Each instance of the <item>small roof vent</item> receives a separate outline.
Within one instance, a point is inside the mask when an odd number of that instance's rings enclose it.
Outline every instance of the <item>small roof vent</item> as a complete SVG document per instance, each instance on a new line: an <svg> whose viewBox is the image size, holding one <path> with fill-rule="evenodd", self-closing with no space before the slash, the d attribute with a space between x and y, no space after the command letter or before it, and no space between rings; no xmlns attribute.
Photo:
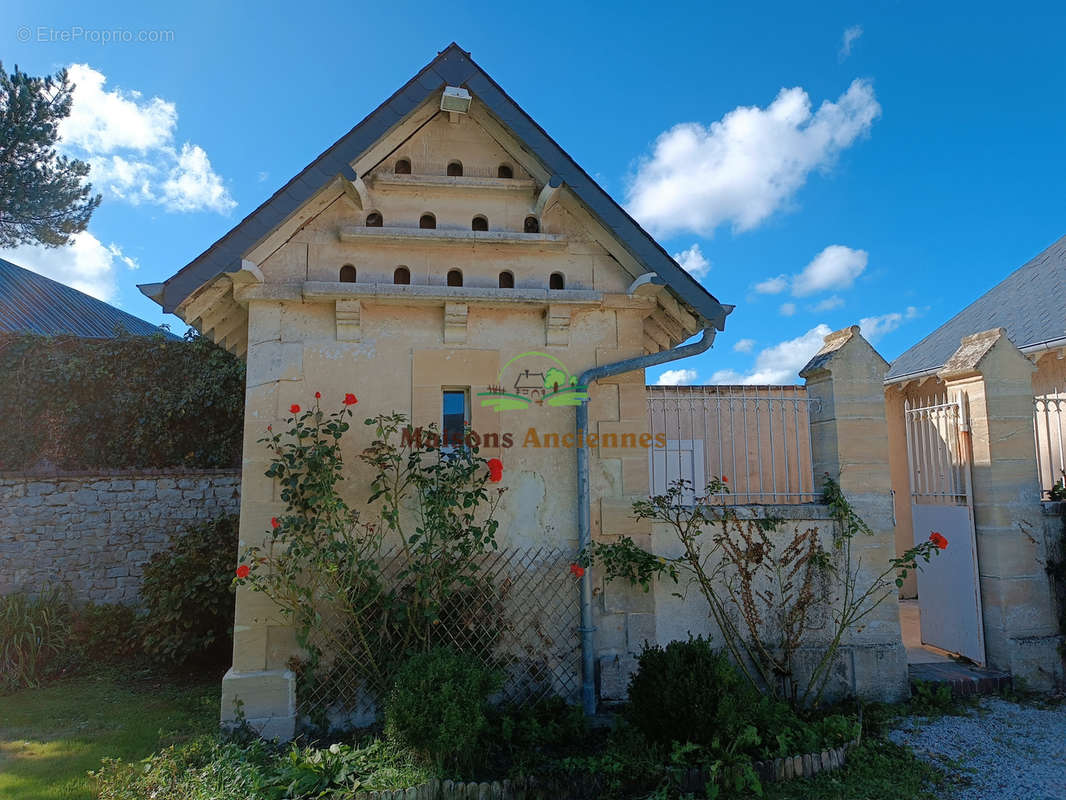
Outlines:
<svg viewBox="0 0 1066 800"><path fill-rule="evenodd" d="M469 110L472 100L470 93L464 88L451 86L447 86L444 90L442 95L440 107L441 110L452 113L465 113Z"/></svg>

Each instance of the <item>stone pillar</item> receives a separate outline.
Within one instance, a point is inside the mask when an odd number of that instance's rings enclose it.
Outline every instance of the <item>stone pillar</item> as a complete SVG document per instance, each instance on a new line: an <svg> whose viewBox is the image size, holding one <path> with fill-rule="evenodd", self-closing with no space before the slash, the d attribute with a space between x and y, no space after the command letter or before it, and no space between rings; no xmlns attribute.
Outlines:
<svg viewBox="0 0 1066 800"><path fill-rule="evenodd" d="M812 454L816 484L827 475L837 480L852 507L874 532L872 536L858 535L852 542L853 563L860 556L863 568L858 581L863 590L888 564L895 555L895 532L883 383L889 365L861 335L858 325L828 335L822 348L801 371L810 398L816 401L811 408ZM849 691L872 700L895 701L908 695L907 660L901 637L898 607L893 594L864 620L860 631L853 631L845 640L827 694L839 694Z"/></svg>
<svg viewBox="0 0 1066 800"><path fill-rule="evenodd" d="M239 549L264 544L271 518L284 510L273 481L264 474L270 463L269 453L258 440L267 435L266 426L283 424L288 406L295 402L304 402L302 344L283 341L281 303L269 301L249 302L249 326L239 540ZM281 617L279 610L269 598L244 586L236 592L233 662L222 683L221 717L224 725L237 719L238 707L246 722L266 739L292 739L296 718L295 675L286 667L290 657L299 653L291 627ZM234 554L235 566L239 553Z"/></svg>
<svg viewBox="0 0 1066 800"><path fill-rule="evenodd" d="M1046 556L1033 424L1032 363L1007 339L1005 329L999 328L966 337L938 375L947 385L949 396L961 395L968 417L971 441L974 513L987 662L998 668L1008 670L1034 688L1049 688L1062 677L1062 665L1057 653L1059 638L1050 581L1045 571Z"/></svg>
<svg viewBox="0 0 1066 800"><path fill-rule="evenodd" d="M898 556L913 546L913 523L906 432L905 403L906 397L899 385L885 387L885 403L894 508L896 552ZM901 598L917 599L917 574L910 570L899 592Z"/></svg>

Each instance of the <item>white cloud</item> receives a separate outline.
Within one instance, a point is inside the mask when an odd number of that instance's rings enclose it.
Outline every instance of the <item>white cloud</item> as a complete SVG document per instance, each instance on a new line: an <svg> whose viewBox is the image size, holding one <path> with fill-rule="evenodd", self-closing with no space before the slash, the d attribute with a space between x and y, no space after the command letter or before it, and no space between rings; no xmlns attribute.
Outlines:
<svg viewBox="0 0 1066 800"><path fill-rule="evenodd" d="M842 38L842 42L839 54L839 60L842 61L850 56L854 42L858 40L862 35L864 31L862 25L853 25L844 30Z"/></svg>
<svg viewBox="0 0 1066 800"><path fill-rule="evenodd" d="M172 168L163 186L164 205L171 210L186 211L209 209L224 213L235 205L218 175L212 170L210 162L205 151L198 146L187 143L182 146L177 165Z"/></svg>
<svg viewBox="0 0 1066 800"><path fill-rule="evenodd" d="M928 311L930 307L928 306L921 308L914 306L908 306L905 310L904 316L907 321L916 319L924 315Z"/></svg>
<svg viewBox="0 0 1066 800"><path fill-rule="evenodd" d="M656 385L665 386L689 385L695 383L698 377L697 372L691 369L676 369L664 371L657 380Z"/></svg>
<svg viewBox="0 0 1066 800"><path fill-rule="evenodd" d="M751 353L756 343L755 339L744 338L737 341L733 346L732 351L742 353Z"/></svg>
<svg viewBox="0 0 1066 800"><path fill-rule="evenodd" d="M793 316L796 312L797 308L795 303L790 302L786 302L780 306L779 313L784 316Z"/></svg>
<svg viewBox="0 0 1066 800"><path fill-rule="evenodd" d="M698 243L694 243L691 247L678 253L673 254L673 258L696 279L703 277L710 270L711 264L702 252Z"/></svg>
<svg viewBox="0 0 1066 800"><path fill-rule="evenodd" d="M751 385L796 383L799 379L798 373L821 347L825 336L832 332L826 324L819 324L799 337L781 342L771 347L763 349L756 357L753 369L744 374L735 370L720 370L711 377L714 384L742 384Z"/></svg>
<svg viewBox="0 0 1066 800"><path fill-rule="evenodd" d="M812 306L811 310L817 313L834 309L842 306L846 303L842 298L837 295L833 295L822 300L813 306Z"/></svg>
<svg viewBox="0 0 1066 800"><path fill-rule="evenodd" d="M769 278L754 285L755 292L766 294L777 294L787 290L790 281L786 275L782 274L775 277Z"/></svg>
<svg viewBox="0 0 1066 800"><path fill-rule="evenodd" d="M874 343L885 335L897 329L904 320L904 314L893 312L877 316L861 318L859 322L862 334L869 342Z"/></svg>
<svg viewBox="0 0 1066 800"><path fill-rule="evenodd" d="M54 248L26 245L0 251L0 256L18 265L63 283L105 301L113 301L117 295L115 271L117 265L122 264L131 269L139 268L136 260L126 255L116 243L105 245L90 232L84 231L73 236L70 245Z"/></svg>
<svg viewBox="0 0 1066 800"><path fill-rule="evenodd" d="M841 245L830 245L818 254L799 274L794 276L792 282L792 294L800 297L826 290L838 290L850 287L858 276L866 269L869 254L863 250L857 250Z"/></svg>
<svg viewBox="0 0 1066 800"><path fill-rule="evenodd" d="M627 208L640 222L659 235L683 231L709 236L720 224L731 223L738 232L754 228L786 204L803 185L812 170L829 168L839 153L868 131L881 111L870 83L858 79L834 102L826 101L813 113L809 96L802 88L782 89L769 107L738 107L708 126L697 123L681 123L659 135L649 156L642 159L627 194Z"/></svg>
<svg viewBox="0 0 1066 800"><path fill-rule="evenodd" d="M140 266L138 262L133 258L124 254L120 247L114 243L108 244L108 250L114 258L125 264L129 270L137 270Z"/></svg>
<svg viewBox="0 0 1066 800"><path fill-rule="evenodd" d="M70 116L60 124L60 147L65 153L88 161L91 166L90 178L95 188L110 196L133 204L148 203L159 204L172 211L213 211L226 214L236 205L218 174L213 171L206 153L200 146L186 142L178 148L175 143L178 114L175 104L156 97L147 100L138 90L105 89L106 76L86 64L74 64L67 68L75 85Z"/></svg>
<svg viewBox="0 0 1066 800"><path fill-rule="evenodd" d="M71 80L76 86L70 115L60 125L60 135L65 144L96 154L105 154L120 149L132 149L143 153L169 144L172 140L178 117L175 105L156 96L146 101L138 91L105 91L106 76L85 64L71 64L68 69Z"/></svg>

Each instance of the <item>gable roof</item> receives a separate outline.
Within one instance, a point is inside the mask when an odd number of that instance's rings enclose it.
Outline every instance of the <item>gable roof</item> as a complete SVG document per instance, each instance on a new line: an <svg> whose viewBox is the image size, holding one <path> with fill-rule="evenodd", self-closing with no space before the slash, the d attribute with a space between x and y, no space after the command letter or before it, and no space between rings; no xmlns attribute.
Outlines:
<svg viewBox="0 0 1066 800"><path fill-rule="evenodd" d="M963 337L994 328L1005 328L1007 336L1016 347L1023 350L1066 338L1066 236L1064 236L893 361L885 380L893 381L936 370L945 364L959 347Z"/></svg>
<svg viewBox="0 0 1066 800"><path fill-rule="evenodd" d="M198 288L223 273L238 271L242 256L340 174L352 181L357 177L349 165L427 99L448 85L465 87L542 162L551 174L561 179L593 215L616 236L632 257L665 281L667 287L718 330L722 330L731 306L723 306L622 209L589 175L470 58L454 41L418 74L201 255L162 284L141 286L143 292L161 304L166 311L173 311Z"/></svg>
<svg viewBox="0 0 1066 800"><path fill-rule="evenodd" d="M159 327L68 286L0 258L0 333L30 333L44 335L56 335L65 334L90 338L109 338L117 336L117 328L135 335L164 334L172 338L178 338Z"/></svg>

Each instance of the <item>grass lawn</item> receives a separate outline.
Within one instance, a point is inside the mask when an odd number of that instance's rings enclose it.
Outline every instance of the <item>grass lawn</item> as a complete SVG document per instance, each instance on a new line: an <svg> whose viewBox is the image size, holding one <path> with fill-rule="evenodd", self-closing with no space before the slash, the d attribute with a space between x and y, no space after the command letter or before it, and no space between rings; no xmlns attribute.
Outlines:
<svg viewBox="0 0 1066 800"><path fill-rule="evenodd" d="M7 800L90 800L96 796L87 771L99 768L102 759L111 756L135 761L170 743L217 728L220 697L220 680L198 684L178 685L160 680L138 680L119 674L72 679L0 697L0 798Z"/></svg>

